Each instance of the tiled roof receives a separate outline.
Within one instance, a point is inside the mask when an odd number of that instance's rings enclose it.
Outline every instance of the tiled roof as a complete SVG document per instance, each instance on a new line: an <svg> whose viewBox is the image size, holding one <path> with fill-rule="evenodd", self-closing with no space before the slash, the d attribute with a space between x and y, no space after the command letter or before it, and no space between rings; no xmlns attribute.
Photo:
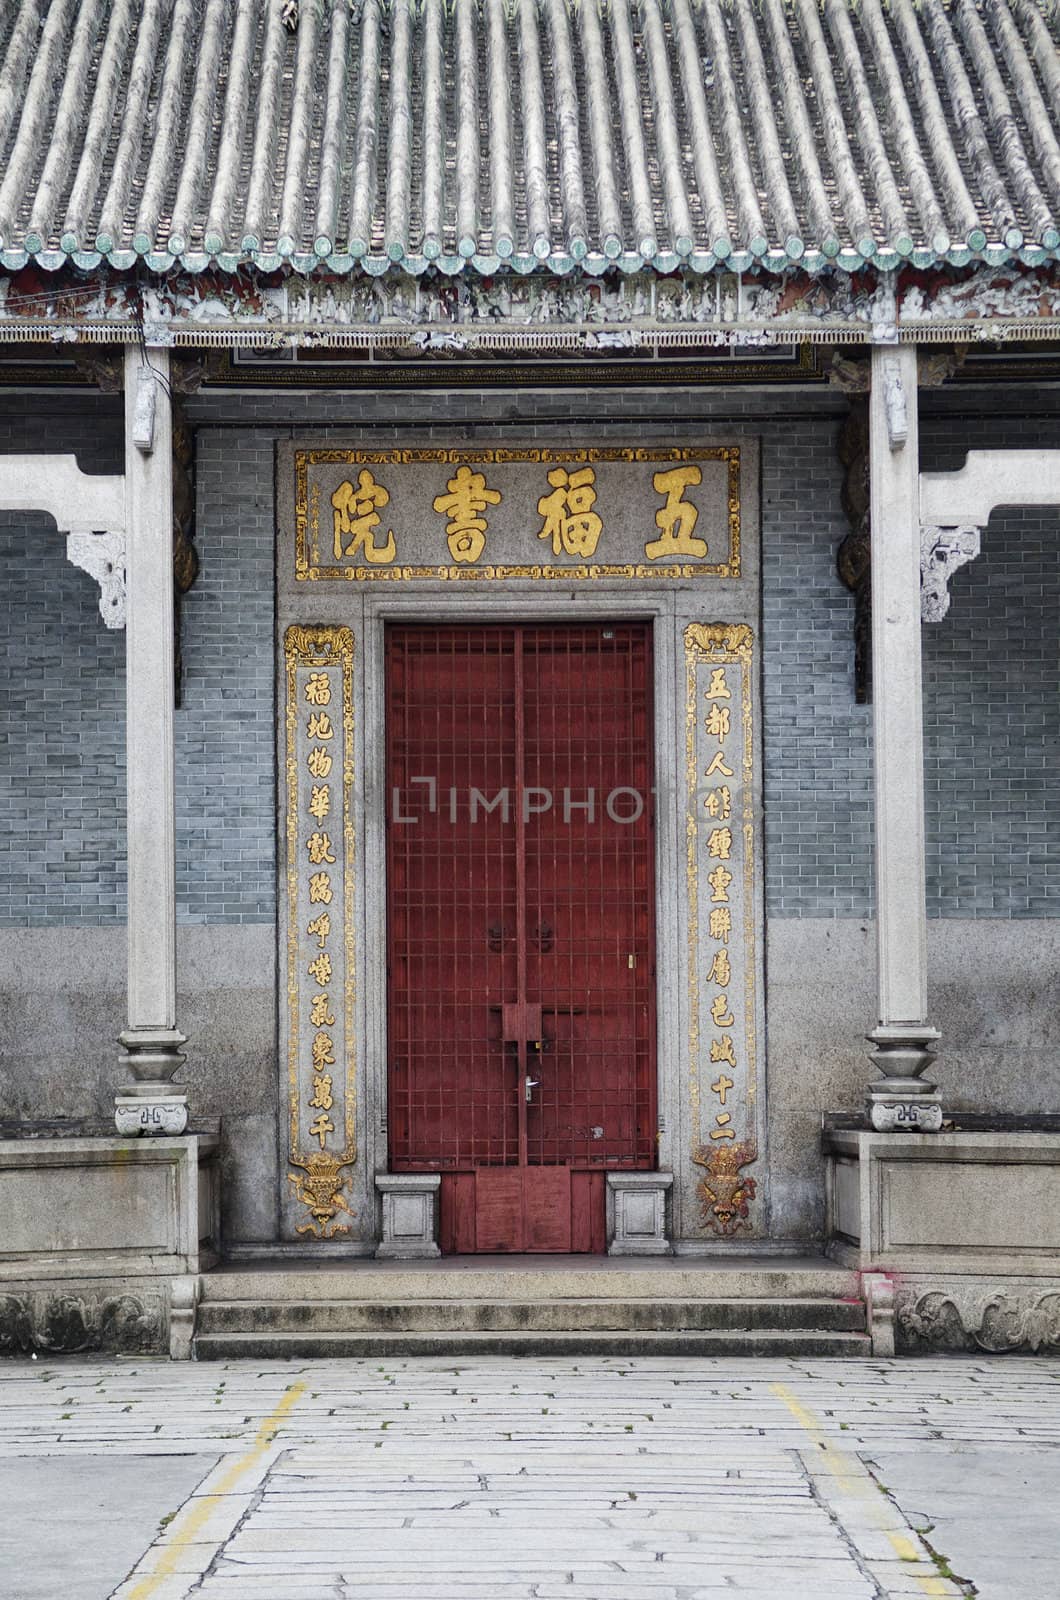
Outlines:
<svg viewBox="0 0 1060 1600"><path fill-rule="evenodd" d="M0 263L13 270L35 256L44 266L169 264L311 268L322 260L334 272L521 270L713 269L717 264L856 268L870 258L883 267L1056 258L1060 244L1060 36L1049 0L670 0L204 0L6 0L0 12Z"/></svg>

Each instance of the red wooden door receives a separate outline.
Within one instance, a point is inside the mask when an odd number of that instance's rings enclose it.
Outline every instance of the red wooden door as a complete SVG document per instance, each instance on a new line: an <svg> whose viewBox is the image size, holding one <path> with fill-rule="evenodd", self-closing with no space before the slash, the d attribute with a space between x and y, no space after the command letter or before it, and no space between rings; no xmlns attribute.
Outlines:
<svg viewBox="0 0 1060 1600"><path fill-rule="evenodd" d="M591 626L393 627L387 649L389 1130L391 1170L441 1172L441 1243L446 1251L595 1251L604 1248L605 1170L652 1167L656 1156L650 632L642 623Z"/></svg>

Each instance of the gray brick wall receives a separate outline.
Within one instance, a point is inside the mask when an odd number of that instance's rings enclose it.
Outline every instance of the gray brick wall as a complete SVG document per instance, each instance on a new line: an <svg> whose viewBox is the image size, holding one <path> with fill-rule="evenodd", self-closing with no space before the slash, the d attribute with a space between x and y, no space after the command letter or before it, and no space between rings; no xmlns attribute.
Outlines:
<svg viewBox="0 0 1060 1600"><path fill-rule="evenodd" d="M863 916L870 906L872 834L871 710L855 703L853 667L853 599L836 576L835 551L848 530L839 501L843 470L836 456L837 418L784 419L763 436L763 692L765 755L764 776L767 910L778 916Z"/></svg>
<svg viewBox="0 0 1060 1600"><path fill-rule="evenodd" d="M561 424L584 431L610 421L616 434L638 415L644 437L702 425L761 431L763 443L763 600L767 902L773 916L865 916L871 912L871 727L869 710L853 703L852 601L835 576L835 549L845 533L834 444L842 403L828 391L816 390L793 416L790 394L745 390L619 394L233 395L208 391L196 397L199 580L184 604L185 705L177 714L178 915L188 922L267 922L274 916L273 447L275 437L326 425L377 430L381 442L408 429L546 432ZM924 635L930 915L1026 917L1055 914L1060 898L1060 845L1048 810L1057 780L1057 617L1060 613L1060 517L1026 513L996 517L984 539L984 556L956 577L950 618ZM124 733L123 637L102 628L91 581L69 566L46 519L0 518L0 552L6 601L0 621L4 674L0 689L0 818L7 860L0 882L0 923L118 922L123 918ZM0 450L75 449L87 469L120 469L119 405L66 398L0 403ZM925 466L956 466L966 445L1056 443L1053 419L927 416L923 430Z"/></svg>
<svg viewBox="0 0 1060 1600"><path fill-rule="evenodd" d="M0 836L0 923L26 926L66 922L110 923L124 919L125 866L122 836L125 801L124 732L124 634L103 627L96 584L66 561L65 544L49 517L0 513ZM121 471L121 403L103 398L91 412L81 400L38 397L31 403L7 401L0 412L0 452L75 451L84 471Z"/></svg>
<svg viewBox="0 0 1060 1600"><path fill-rule="evenodd" d="M933 917L1040 917L1060 914L1060 842L1055 799L1060 783L1060 512L998 512L983 535L983 555L954 577L949 617L923 631L928 916ZM854 704L851 599L835 576L835 551L847 528L839 503L841 471L835 456L835 422L812 419L784 422L782 434L765 433L763 455L763 609L766 758L767 907L774 916L863 916L873 914L871 708ZM920 437L924 470L954 470L968 448L1055 448L1060 430L1052 417L926 415Z"/></svg>
<svg viewBox="0 0 1060 1600"><path fill-rule="evenodd" d="M125 724L124 633L105 629L98 611L98 591L90 579L65 561L65 547L49 518L0 516L0 661L0 835L4 840L0 890L0 926L125 921ZM273 450L269 437L204 431L199 435L197 468L199 579L183 605L184 704L176 713L177 917L182 922L269 922L275 915L273 720ZM32 416L0 413L0 451L75 451L83 470L121 471L120 408L104 400L95 414L41 401Z"/></svg>
<svg viewBox="0 0 1060 1600"><path fill-rule="evenodd" d="M186 922L271 922L275 914L275 823L273 639L273 445L261 432L202 430L198 434L196 461L197 537L201 566L199 578L183 602L184 701L176 716L178 918Z"/></svg>
<svg viewBox="0 0 1060 1600"><path fill-rule="evenodd" d="M981 557L957 573L951 583L951 609L944 622L923 629L925 705L925 779L929 880L929 916L1060 917L1060 512L1048 511L997 512L983 532ZM1023 448L1058 448L1060 429L1054 420L1027 419L1015 426L984 418L961 423L967 447L986 449L1006 443ZM940 418L925 429L925 456L937 471L960 466L962 452L953 448L952 431Z"/></svg>

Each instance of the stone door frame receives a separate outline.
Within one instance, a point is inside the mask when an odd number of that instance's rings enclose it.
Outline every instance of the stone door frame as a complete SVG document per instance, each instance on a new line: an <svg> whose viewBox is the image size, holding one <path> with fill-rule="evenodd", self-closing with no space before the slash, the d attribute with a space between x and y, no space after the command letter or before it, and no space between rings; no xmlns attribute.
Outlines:
<svg viewBox="0 0 1060 1600"><path fill-rule="evenodd" d="M387 1172L386 864L385 629L390 621L421 625L643 621L652 624L654 717L657 1037L659 1171L673 1174L668 1232L682 1254L742 1251L768 1239L762 884L759 512L757 440L729 437L703 443L739 443L748 451L743 503L743 566L740 580L574 583L521 581L474 588L423 580L406 584L300 583L294 579L291 496L285 462L290 450L306 448L300 439L279 448L277 603L279 827L280 971L286 970L287 907L285 862L284 635L291 625L345 627L353 632L356 999L355 1022L357 1161L348 1169L346 1195L354 1215L349 1237L312 1246L322 1252L371 1254L379 1239L379 1205L374 1178ZM686 772L687 718L685 628L695 624L750 625L754 636L753 707L756 834L754 923L757 973L758 1092L753 1109L759 1198L751 1224L728 1238L702 1226L701 1167L692 1164L693 1122L690 1091L689 913ZM286 1117L280 1116L282 1234L291 1241L304 1215L290 1196ZM288 1095L285 989L279 984L281 1107Z"/></svg>

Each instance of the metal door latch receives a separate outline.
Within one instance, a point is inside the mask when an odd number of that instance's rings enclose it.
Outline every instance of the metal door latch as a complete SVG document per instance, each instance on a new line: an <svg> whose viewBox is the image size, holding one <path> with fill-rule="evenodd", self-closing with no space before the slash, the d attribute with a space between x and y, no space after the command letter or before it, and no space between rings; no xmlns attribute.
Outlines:
<svg viewBox="0 0 1060 1600"><path fill-rule="evenodd" d="M533 1079L529 1076L525 1077L525 1098L528 1105L532 1100L532 1091L540 1085L540 1080Z"/></svg>

